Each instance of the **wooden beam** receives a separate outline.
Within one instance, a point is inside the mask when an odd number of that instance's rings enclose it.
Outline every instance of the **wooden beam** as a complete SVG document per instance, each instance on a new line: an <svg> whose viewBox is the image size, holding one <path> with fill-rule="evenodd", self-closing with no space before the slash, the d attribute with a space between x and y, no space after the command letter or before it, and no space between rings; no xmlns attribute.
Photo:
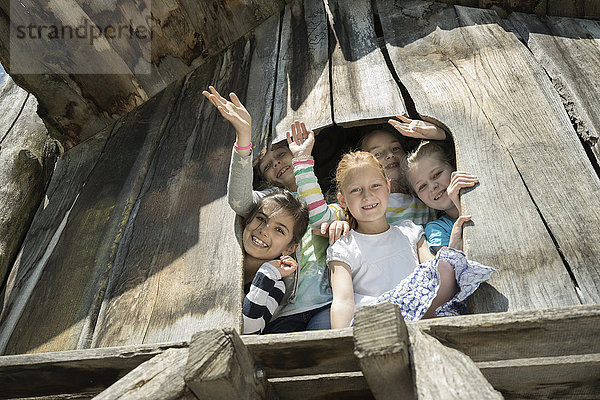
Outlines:
<svg viewBox="0 0 600 400"><path fill-rule="evenodd" d="M354 346L352 328L330 330L298 332L283 335L279 334L265 335L246 335L241 338L252 355L257 364L263 368L269 378L274 378L295 376L340 373L360 371L360 366L353 352Z"/></svg>
<svg viewBox="0 0 600 400"><path fill-rule="evenodd" d="M251 355L235 330L227 329L203 331L194 335L190 343L189 356L185 373L185 381L188 387L200 398L231 400L243 400L276 399L277 397L261 368L257 367Z"/></svg>
<svg viewBox="0 0 600 400"><path fill-rule="evenodd" d="M384 303L378 305L360 308L355 314L354 327L355 354L359 361L364 376L374 396L379 400L383 399L414 398L413 377L411 371L411 363L409 355L409 342L407 329L398 307L389 303Z"/></svg>
<svg viewBox="0 0 600 400"><path fill-rule="evenodd" d="M575 355L555 357L545 357L501 360L488 362L481 362L476 364L488 381L508 399L539 398L566 399L584 399L597 398L600 391L600 354Z"/></svg>
<svg viewBox="0 0 600 400"><path fill-rule="evenodd" d="M289 130L292 122L297 119L305 122L309 128L316 130L332 125L329 71L329 59L327 19L324 8L323 0L298 0L286 4L282 25L281 39L275 93L279 94L274 106L272 126L274 143L285 139L285 132Z"/></svg>
<svg viewBox="0 0 600 400"><path fill-rule="evenodd" d="M598 328L600 324L600 305L589 305L543 310L471 315L425 320L414 323L424 332L436 338L444 345L461 351L477 362L537 357L546 357L600 353L600 341L598 341Z"/></svg>
<svg viewBox="0 0 600 400"><path fill-rule="evenodd" d="M477 188L462 194L463 212L472 215L474 224L465 228L464 248L472 259L497 268L498 272L473 295L470 307L476 313L552 308L580 304L570 276L544 222L552 221L549 228L560 245L571 249L580 259L566 261L594 270L597 265L599 243L586 243L600 234L588 234L582 226L595 230L600 227L584 221L600 219L600 194L586 156L576 138L571 124L550 82L530 53L511 32L505 30L496 14L490 11L449 7L439 3L415 1L398 3L390 0L377 0L377 6L389 54L398 76L410 93L419 114L441 122L453 134L456 147L458 168L475 174L481 180ZM585 199L572 204L571 198ZM582 221L566 225L565 221Z"/></svg>
<svg viewBox="0 0 600 400"><path fill-rule="evenodd" d="M331 56L331 84L334 122L345 127L360 125L377 120L381 122L392 116L405 113L405 106L399 88L386 64L384 57L378 45L374 25L372 8L370 0L351 1L329 0L326 5L331 30L330 45L333 49Z"/></svg>
<svg viewBox="0 0 600 400"><path fill-rule="evenodd" d="M494 389L481 373L476 365L469 357L458 351L444 346L434 338L424 333L416 326L410 325L408 329L408 335L410 339L411 357L411 362L414 374L416 396L419 400L456 399L503 399L502 395Z"/></svg>
<svg viewBox="0 0 600 400"><path fill-rule="evenodd" d="M269 379L278 395L280 400L309 400L314 399L341 400L358 399L363 400L374 399L373 395L362 373L360 372L345 372L341 373L336 373Z"/></svg>
<svg viewBox="0 0 600 400"><path fill-rule="evenodd" d="M187 343L169 343L167 344L131 346L112 348L91 349L9 356L0 357L0 387L2 387L2 395L10 398L17 397L36 397L56 395L68 393L101 392L141 364L171 348L187 348ZM35 381L35 385L30 384Z"/></svg>
<svg viewBox="0 0 600 400"><path fill-rule="evenodd" d="M95 397L96 400L128 399L151 400L178 400L187 394L183 376L188 355L188 348L177 349L171 348L162 353L143 363Z"/></svg>

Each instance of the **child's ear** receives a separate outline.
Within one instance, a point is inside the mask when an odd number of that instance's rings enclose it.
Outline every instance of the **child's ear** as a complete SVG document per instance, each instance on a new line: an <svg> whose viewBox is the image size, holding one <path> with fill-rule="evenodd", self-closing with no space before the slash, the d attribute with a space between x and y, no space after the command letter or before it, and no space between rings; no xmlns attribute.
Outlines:
<svg viewBox="0 0 600 400"><path fill-rule="evenodd" d="M298 246L298 243L294 243L296 244L292 244L286 249L282 252L282 256L287 256L293 254L296 250Z"/></svg>
<svg viewBox="0 0 600 400"><path fill-rule="evenodd" d="M345 200L343 196L340 192L338 192L337 197L339 203L342 208L347 208L347 206Z"/></svg>

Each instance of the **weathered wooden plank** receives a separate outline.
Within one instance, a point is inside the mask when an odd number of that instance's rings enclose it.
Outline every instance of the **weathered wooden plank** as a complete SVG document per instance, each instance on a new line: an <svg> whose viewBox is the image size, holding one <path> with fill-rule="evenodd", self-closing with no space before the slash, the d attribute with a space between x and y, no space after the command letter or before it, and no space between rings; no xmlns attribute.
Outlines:
<svg viewBox="0 0 600 400"><path fill-rule="evenodd" d="M262 367L269 378L274 378L295 376L338 373L360 371L360 366L354 354L354 346L352 328L331 330L300 332L283 335L276 334L268 335L251 335L243 336L242 339L258 364Z"/></svg>
<svg viewBox="0 0 600 400"><path fill-rule="evenodd" d="M327 19L324 8L323 0L297 0L286 4L285 13L283 17L276 86L275 91L278 97L274 105L273 126L273 143L286 139L285 134L294 120L302 120L314 131L332 125L329 68Z"/></svg>
<svg viewBox="0 0 600 400"><path fill-rule="evenodd" d="M584 0L547 0L547 11L548 15L562 16L566 17L570 17L583 16L585 13L585 4Z"/></svg>
<svg viewBox="0 0 600 400"><path fill-rule="evenodd" d="M186 391L185 383L183 377L188 355L188 348L177 349L171 348L147 361L143 363L95 397L96 400L128 399L163 400L175 400L180 398L185 395Z"/></svg>
<svg viewBox="0 0 600 400"><path fill-rule="evenodd" d="M22 397L35 397L48 396L68 393L101 392L119 379L144 362L170 348L187 347L185 343L171 343L162 345L146 345L111 348L76 350L60 352L8 356L0 357L0 384L3 398Z"/></svg>
<svg viewBox="0 0 600 400"><path fill-rule="evenodd" d="M272 384L281 400L309 400L313 399L342 400L347 400L358 399L362 400L375 399L366 381L361 372L346 372L344 373L337 373L317 375L302 376L287 378L277 378L269 380Z"/></svg>
<svg viewBox="0 0 600 400"><path fill-rule="evenodd" d="M333 42L329 44L333 49L331 56L331 84L333 108L333 119L336 124L344 126L358 125L369 120L385 118L405 113L405 106L399 88L392 75L379 48L374 28L373 13L370 0L351 1L329 0L327 9L332 30L330 37Z"/></svg>
<svg viewBox="0 0 600 400"><path fill-rule="evenodd" d="M409 339L406 325L398 307L388 302L374 306L364 307L355 312L354 327L355 354L359 361L364 376L374 396L379 399L413 398L415 394L409 349Z"/></svg>
<svg viewBox="0 0 600 400"><path fill-rule="evenodd" d="M7 354L67 350L89 346L101 299L106 287L118 243L144 179L151 159L164 129L162 121L168 117L172 97L179 88L175 85L122 120L111 137L72 208L64 229L51 254L37 284L14 330L6 350Z"/></svg>
<svg viewBox="0 0 600 400"><path fill-rule="evenodd" d="M600 100L600 78L597 73L600 69L600 26L595 21L553 17L542 19L536 16L518 13L514 13L509 16L509 20L517 30L533 54L549 75L579 136L592 151L596 158L596 162L600 162L600 145L598 141L600 137L600 117L596 111Z"/></svg>
<svg viewBox="0 0 600 400"><path fill-rule="evenodd" d="M50 256L54 250L65 226L70 211L77 197L88 178L102 152L108 137L112 131L112 125L89 140L81 144L80 148L67 152L58 160L43 203L38 209L7 281L3 297L3 304L0 322L0 353L4 353L6 346L32 292L36 286Z"/></svg>
<svg viewBox="0 0 600 400"><path fill-rule="evenodd" d="M271 132L271 125L273 106L275 99L276 66L278 57L281 15L276 14L259 26L253 33L253 51L248 78L248 86L245 105L252 118L252 139L254 156L259 155L268 144Z"/></svg>
<svg viewBox="0 0 600 400"><path fill-rule="evenodd" d="M37 209L42 200L58 154L58 148L48 135L47 129L37 114L37 100L15 84L9 75L5 75L0 84L0 150L0 283L4 281L10 270Z"/></svg>
<svg viewBox="0 0 600 400"><path fill-rule="evenodd" d="M463 316L419 321L415 324L426 333L434 337L447 347L455 348L467 355L476 362L535 357L555 357L567 355L579 355L593 353L600 353L600 341L598 337L598 328L600 324L600 305L590 305L532 311L526 311Z"/></svg>
<svg viewBox="0 0 600 400"><path fill-rule="evenodd" d="M189 349L189 354L184 377L186 384L198 398L204 397L212 399L256 399L277 399L276 395L260 367L256 365L252 356L235 330L231 329L211 330L199 332L192 337Z"/></svg>
<svg viewBox="0 0 600 400"><path fill-rule="evenodd" d="M541 398L564 399L587 399L598 398L600 391L600 353L584 355L506 360L490 362L477 363L478 368L494 387L502 393L506 399Z"/></svg>
<svg viewBox="0 0 600 400"><path fill-rule="evenodd" d="M494 76L497 83L480 91L475 89L479 79L473 78L480 68L466 63L462 75L467 77L475 97L495 126L500 127L497 131L502 141L508 145L509 152L534 201L583 293L583 302L600 303L600 266L597 261L600 257L600 244L595 238L600 237L600 224L588 221L600 221L600 179L589 160L576 134L560 99L545 72L514 34L508 33L499 25L501 21L493 12L457 7L457 13L464 25L497 26L493 31L473 36L474 46L484 50L492 39L504 40L504 44L497 48L483 51L486 61L482 63L483 69ZM495 105L485 101L495 95L497 99ZM506 57L514 61L507 64ZM497 49L505 53L501 57ZM596 56L600 56L600 51L595 51ZM509 123L514 125L507 129Z"/></svg>
<svg viewBox="0 0 600 400"><path fill-rule="evenodd" d="M234 214L226 202L226 185L234 130L199 93L210 84L237 92L243 102L245 97L250 50L249 42L242 40L218 58L198 68L186 81L166 130L165 136L157 152L142 192L135 206L135 217L130 220L119 248L115 265L94 335L93 346L97 347L183 340L189 340L192 334L200 330L221 327L241 327L242 281L241 250L234 236Z"/></svg>
<svg viewBox="0 0 600 400"><path fill-rule="evenodd" d="M544 96L539 100L539 88L530 75L532 68L539 73L530 57L523 54L526 50L517 40L495 23L478 25L474 22L459 26L459 18L453 8L437 3L415 1L405 2L397 8L390 0L378 1L378 8L388 51L395 69L410 93L420 115L440 121L449 128L456 141L458 169L473 172L480 180L480 185L462 197L464 213L473 215L474 225L465 228L465 248L471 258L499 269L487 285L483 285L474 295L470 305L473 312L490 312L549 308L579 304L571 280L531 197L521 178L524 167L516 168L513 160L517 152L523 155L558 152L555 144L546 142L547 130L556 133L557 129L537 120L560 110L549 106ZM545 188L550 193L556 193L551 187L560 174L541 175L549 180ZM529 166L529 175L537 173L553 160ZM569 130L567 115L562 111L563 119L561 129ZM548 93L555 90L540 84ZM565 193L565 202L571 198ZM557 123L556 117L548 118Z"/></svg>
<svg viewBox="0 0 600 400"><path fill-rule="evenodd" d="M424 333L414 325L409 325L407 329L410 340L411 356L411 362L413 370L416 399L503 399L502 395L494 389L481 373L476 365L469 357L458 351L444 346L434 338Z"/></svg>

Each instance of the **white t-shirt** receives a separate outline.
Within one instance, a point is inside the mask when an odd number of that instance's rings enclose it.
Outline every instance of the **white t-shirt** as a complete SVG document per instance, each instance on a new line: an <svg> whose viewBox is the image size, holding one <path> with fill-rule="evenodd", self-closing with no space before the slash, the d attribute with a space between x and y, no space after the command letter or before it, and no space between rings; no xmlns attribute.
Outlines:
<svg viewBox="0 0 600 400"><path fill-rule="evenodd" d="M334 261L340 261L345 263L350 267L354 291L355 309L371 304L383 293L394 288L418 266L417 244L423 234L423 228L409 220L402 220L383 233L370 235L362 234L352 230L348 236L340 239L327 249L327 262Z"/></svg>

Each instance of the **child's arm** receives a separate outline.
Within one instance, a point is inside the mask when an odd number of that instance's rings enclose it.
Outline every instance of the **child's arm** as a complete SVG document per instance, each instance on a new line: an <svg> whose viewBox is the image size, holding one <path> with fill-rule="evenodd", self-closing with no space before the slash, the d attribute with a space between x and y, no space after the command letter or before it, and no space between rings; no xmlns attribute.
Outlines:
<svg viewBox="0 0 600 400"><path fill-rule="evenodd" d="M289 275L296 270L297 264L295 260L288 256L284 256L279 260L273 260L268 263L264 263L256 273L248 293L245 297L243 303L243 334L260 333L270 320L274 312L281 302L285 293L285 285L281 278Z"/></svg>
<svg viewBox="0 0 600 400"><path fill-rule="evenodd" d="M423 316L423 318L431 318L435 316L435 311L438 307L452 299L459 289L456 280L454 269L447 261L442 261L440 260L437 265L440 281L440 285L436 295L427 311Z"/></svg>
<svg viewBox="0 0 600 400"><path fill-rule="evenodd" d="M420 120L414 120L401 115L397 115L397 118L401 120L402 122L393 119L387 120L391 125L404 136L421 139L434 140L445 140L447 137L445 130L431 123Z"/></svg>
<svg viewBox="0 0 600 400"><path fill-rule="evenodd" d="M209 91L202 91L203 95L218 109L222 116L230 122L234 127L236 131L236 140L232 155L229 173L228 184L228 200L231 207L238 215L247 216L261 196L261 193L253 191L252 153L251 148L243 149L251 145L251 117L234 92L230 94L231 101L225 100L213 86L209 86Z"/></svg>
<svg viewBox="0 0 600 400"><path fill-rule="evenodd" d="M286 132L287 139L290 151L294 157L292 161L299 197L306 202L309 210L309 224L315 228L320 228L322 223L343 219L344 215L343 211L339 205L335 204L327 205L316 177L314 173L314 161L311 155L315 140L313 131L306 128L305 124L295 120L291 127L291 132Z"/></svg>
<svg viewBox="0 0 600 400"><path fill-rule="evenodd" d="M417 244L417 252L419 263L422 263L430 259L434 258L435 255L430 251L429 246L424 235L419 240Z"/></svg>
<svg viewBox="0 0 600 400"><path fill-rule="evenodd" d="M333 299L331 307L331 329L349 327L353 317L355 304L354 303L354 293L350 268L346 263L339 261L331 261L328 263L331 273L331 283L333 294Z"/></svg>
<svg viewBox="0 0 600 400"><path fill-rule="evenodd" d="M451 175L451 180L449 185L446 190L449 198L450 198L458 210L461 215L460 194L460 190L468 187L472 187L479 182L478 178L472 175L467 172L461 171L454 171Z"/></svg>
<svg viewBox="0 0 600 400"><path fill-rule="evenodd" d="M454 249L462 251L463 249L463 241L462 237L463 231L463 224L467 221L471 221L471 215L467 216L459 216L453 225L453 227L450 236L448 247L454 248Z"/></svg>

